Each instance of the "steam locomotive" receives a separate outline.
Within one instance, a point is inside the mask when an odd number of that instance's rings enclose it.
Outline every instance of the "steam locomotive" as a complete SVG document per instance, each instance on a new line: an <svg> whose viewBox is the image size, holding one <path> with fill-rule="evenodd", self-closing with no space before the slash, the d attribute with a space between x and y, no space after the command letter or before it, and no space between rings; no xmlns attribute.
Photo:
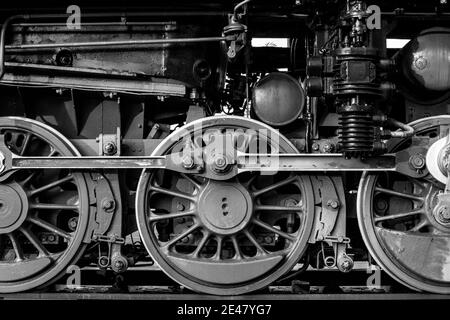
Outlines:
<svg viewBox="0 0 450 320"><path fill-rule="evenodd" d="M450 294L450 115L450 14L447 1L368 1L260 0L226 1L146 3L145 7L112 8L81 6L1 9L0 75L0 293L45 289L63 276L71 265L89 266L122 274L137 266L144 269L153 264L179 284L197 292L220 295L239 295L262 289L286 275L319 269L348 273L361 261L380 268L400 283L417 291Z"/></svg>

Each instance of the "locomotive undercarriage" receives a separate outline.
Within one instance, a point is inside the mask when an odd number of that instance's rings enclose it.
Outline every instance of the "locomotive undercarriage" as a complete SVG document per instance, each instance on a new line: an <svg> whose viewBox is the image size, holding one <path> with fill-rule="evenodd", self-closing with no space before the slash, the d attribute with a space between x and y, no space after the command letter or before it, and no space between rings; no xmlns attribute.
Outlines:
<svg viewBox="0 0 450 320"><path fill-rule="evenodd" d="M409 91L403 110L391 110L390 95L407 96L405 92L393 92L401 74L387 75L395 60L373 50L378 37L360 25L369 18L363 1L348 1L332 30L319 23L303 34L308 53L290 53L307 66L298 72L297 61L289 71L300 78L300 88L269 65L258 70L257 52L250 58L250 44L252 19L273 19L261 13L251 16L252 7L245 1L230 12L219 14L222 25L210 17L193 21L184 14L163 22L146 14L91 15L82 30L67 31L57 15L19 15L5 21L3 27L1 63L0 172L0 293L42 289L59 279L71 265L90 266L120 274L133 266L154 263L173 280L194 291L223 295L237 295L265 288L293 270L301 273L309 268L348 273L360 260L377 265L397 281L415 290L450 294L450 188L448 160L450 153L450 117L440 110L447 100L448 87L429 90L429 115L422 117L426 103ZM270 114L271 84L278 90L286 87L285 100L278 96L280 106L295 106L289 111ZM296 13L295 24L303 25L309 15ZM340 33L334 48L327 48L334 37L328 33ZM301 12L309 8L309 4L295 4ZM415 61L421 71L429 62ZM444 14L440 16L443 27L448 23ZM407 125L395 119L414 120ZM430 79L423 86L436 84Z"/></svg>

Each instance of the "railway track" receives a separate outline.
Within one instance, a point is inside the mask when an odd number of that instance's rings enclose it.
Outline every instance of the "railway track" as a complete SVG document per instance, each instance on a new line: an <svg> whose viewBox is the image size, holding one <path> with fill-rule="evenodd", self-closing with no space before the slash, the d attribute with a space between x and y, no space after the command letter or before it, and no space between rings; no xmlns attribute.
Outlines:
<svg viewBox="0 0 450 320"><path fill-rule="evenodd" d="M116 275L111 272L98 273L94 268L81 268L82 285L67 285L69 276L62 278L55 284L41 291L5 294L0 294L0 301L46 300L53 301L88 301L92 300L137 301L206 301L213 303L224 301L384 301L443 301L450 300L450 295L420 293L398 285L381 270L380 278L383 284L377 286L363 285L369 275L362 266L351 274L341 274L341 277L336 277L336 273L324 271L308 271L279 285L273 285L252 294L233 296L222 296L199 294L191 291L175 283L156 267L150 267L146 269L135 268L126 275ZM333 278L336 285L330 286L324 284L331 283ZM143 286L142 279L146 280Z"/></svg>
<svg viewBox="0 0 450 320"><path fill-rule="evenodd" d="M152 293L148 292L144 293L108 293L74 292L69 293L53 292L49 293L32 293L6 294L0 295L0 300L8 301L13 300L48 300L57 301L66 300L70 301L77 300L117 300L126 301L130 300L151 301L229 301L297 301L361 301L383 301L387 300L396 301L416 300L421 301L446 301L450 300L450 295L427 294L421 293L337 293L330 294L328 293L316 294L257 294L237 296L226 296L222 297L218 296L206 295L187 293L189 294L171 293Z"/></svg>

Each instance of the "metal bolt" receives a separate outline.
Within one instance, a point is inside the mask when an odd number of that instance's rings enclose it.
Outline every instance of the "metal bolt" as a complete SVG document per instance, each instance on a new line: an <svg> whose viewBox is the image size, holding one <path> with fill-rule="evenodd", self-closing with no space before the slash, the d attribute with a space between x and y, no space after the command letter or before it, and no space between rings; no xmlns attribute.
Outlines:
<svg viewBox="0 0 450 320"><path fill-rule="evenodd" d="M411 156L409 160L409 163L412 168L416 170L420 170L424 168L426 163L426 161L423 155L421 154L415 154Z"/></svg>
<svg viewBox="0 0 450 320"><path fill-rule="evenodd" d="M118 261L115 261L114 266L117 271L119 271L123 270L123 269L125 266L124 262L120 260L116 260Z"/></svg>
<svg viewBox="0 0 450 320"><path fill-rule="evenodd" d="M336 200L328 200L327 205L328 206L332 208L332 209L336 209L339 208L339 202Z"/></svg>
<svg viewBox="0 0 450 320"><path fill-rule="evenodd" d="M111 142L109 142L105 144L104 148L104 152L109 155L115 154L117 150L115 143Z"/></svg>
<svg viewBox="0 0 450 320"><path fill-rule="evenodd" d="M49 235L48 237L48 241L51 242L55 241L56 239L55 235Z"/></svg>
<svg viewBox="0 0 450 320"><path fill-rule="evenodd" d="M267 235L264 239L266 244L270 244L272 241L272 237L268 236Z"/></svg>
<svg viewBox="0 0 450 320"><path fill-rule="evenodd" d="M345 260L341 265L344 269L348 269L350 266L351 265L349 261L347 260Z"/></svg>
<svg viewBox="0 0 450 320"><path fill-rule="evenodd" d="M183 243L188 243L189 241L189 237L185 237L181 240L182 242Z"/></svg>
<svg viewBox="0 0 450 320"><path fill-rule="evenodd" d="M388 208L388 204L386 200L382 199L378 199L375 204L376 206L377 211L381 212L385 212Z"/></svg>
<svg viewBox="0 0 450 320"><path fill-rule="evenodd" d="M223 167L226 163L225 159L221 158L217 158L215 161L215 165L218 167Z"/></svg>
<svg viewBox="0 0 450 320"><path fill-rule="evenodd" d="M227 171L229 167L226 157L223 155L217 155L214 157L213 166L213 170L219 173L223 173Z"/></svg>
<svg viewBox="0 0 450 320"><path fill-rule="evenodd" d="M70 218L68 222L68 226L71 231L75 231L77 227L78 223L78 217L73 217L71 218Z"/></svg>
<svg viewBox="0 0 450 320"><path fill-rule="evenodd" d="M186 169L191 169L193 168L195 163L194 164L194 159L190 156L184 156L182 160L182 166Z"/></svg>
<svg viewBox="0 0 450 320"><path fill-rule="evenodd" d="M312 146L312 150L314 151L318 151L319 149L319 144L315 143L313 143Z"/></svg>
<svg viewBox="0 0 450 320"><path fill-rule="evenodd" d="M416 59L414 63L416 68L420 70L426 69L424 68L426 67L428 63L426 59L422 57L420 57Z"/></svg>
<svg viewBox="0 0 450 320"><path fill-rule="evenodd" d="M325 153L329 153L333 152L334 148L334 145L330 143L329 144L328 142L323 145L322 150Z"/></svg>
<svg viewBox="0 0 450 320"><path fill-rule="evenodd" d="M347 257L342 259L339 264L339 270L343 272L348 272L352 269L354 264L352 259L351 259Z"/></svg>
<svg viewBox="0 0 450 320"><path fill-rule="evenodd" d="M104 199L102 202L102 206L103 210L108 211L110 211L114 209L115 205L115 201L111 199Z"/></svg>
<svg viewBox="0 0 450 320"><path fill-rule="evenodd" d="M287 199L285 202L285 206L292 207L298 206L296 205L298 204L297 201L295 199Z"/></svg>
<svg viewBox="0 0 450 320"><path fill-rule="evenodd" d="M182 203L178 202L177 205L177 210L180 211L184 211L185 209L185 207Z"/></svg>
<svg viewBox="0 0 450 320"><path fill-rule="evenodd" d="M448 207L447 206L443 206L439 209L438 214L438 218L440 222L445 223L450 223L450 212Z"/></svg>
<svg viewBox="0 0 450 320"><path fill-rule="evenodd" d="M108 257L104 256L103 256L99 258L98 263L100 267L105 268L108 266L109 262L109 261Z"/></svg>

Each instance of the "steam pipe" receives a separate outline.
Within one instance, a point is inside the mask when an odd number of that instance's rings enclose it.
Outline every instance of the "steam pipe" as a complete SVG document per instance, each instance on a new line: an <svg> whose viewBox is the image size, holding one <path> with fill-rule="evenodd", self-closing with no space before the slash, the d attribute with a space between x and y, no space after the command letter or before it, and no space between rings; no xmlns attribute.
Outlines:
<svg viewBox="0 0 450 320"><path fill-rule="evenodd" d="M8 28L12 21L16 20L21 19L27 20L30 19L30 15L16 15L10 17L5 20L2 26L0 33L0 80L3 76L4 72L5 68L4 69L5 53L5 43L6 33Z"/></svg>
<svg viewBox="0 0 450 320"><path fill-rule="evenodd" d="M58 48L65 47L63 48L74 47L103 47L124 46L147 45L160 44L183 43L215 42L225 41L231 39L228 37L202 37L198 38L156 39L134 40L112 41L81 42L57 43L30 44L20 45L11 45L5 47L9 50L32 49L39 49Z"/></svg>
<svg viewBox="0 0 450 320"><path fill-rule="evenodd" d="M410 126L394 119L390 118L388 118L387 123L395 127L402 129L404 131L394 131L390 133L392 138L405 138L410 137L414 135L414 129Z"/></svg>

